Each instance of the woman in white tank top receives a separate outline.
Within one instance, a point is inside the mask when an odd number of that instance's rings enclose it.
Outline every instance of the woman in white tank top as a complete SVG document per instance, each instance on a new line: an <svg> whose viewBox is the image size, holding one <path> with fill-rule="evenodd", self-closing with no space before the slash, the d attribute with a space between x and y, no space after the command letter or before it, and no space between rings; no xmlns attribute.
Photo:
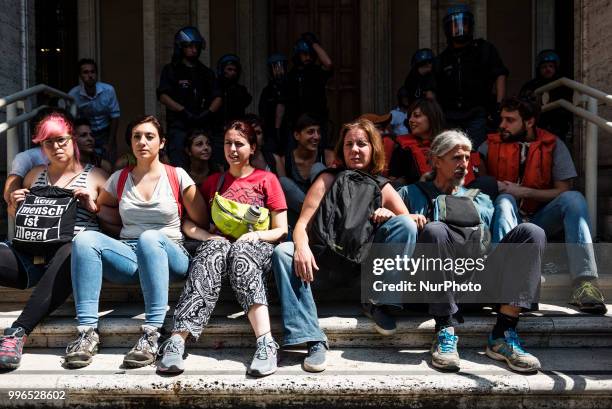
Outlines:
<svg viewBox="0 0 612 409"><path fill-rule="evenodd" d="M182 245L181 219L182 209L195 224L202 226L208 226L206 206L191 177L182 169L164 165L160 160L160 151L166 143L158 120L150 115L134 121L131 125L131 148L136 160L136 166L115 172L106 183L97 201L98 206L118 208L121 224L120 241L97 232L84 232L77 237L73 244L72 276L79 333L79 337L66 348L65 366L76 368L88 365L98 348L99 338L97 331L99 297L103 278L115 283L140 283L145 302L145 321L142 327L142 335L135 345L126 355L123 362L125 367L141 367L152 363L156 356L159 331L163 324L167 310L169 281L184 279L188 271L189 257Z"/></svg>

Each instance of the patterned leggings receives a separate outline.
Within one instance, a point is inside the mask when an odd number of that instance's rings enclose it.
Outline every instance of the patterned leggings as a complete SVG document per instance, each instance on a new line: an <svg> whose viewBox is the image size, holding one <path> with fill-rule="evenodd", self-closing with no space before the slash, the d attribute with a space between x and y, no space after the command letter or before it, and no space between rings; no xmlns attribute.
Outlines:
<svg viewBox="0 0 612 409"><path fill-rule="evenodd" d="M186 283L175 309L173 332L189 332L192 337L197 339L208 322L219 297L223 278L225 275L229 276L230 283L238 301L247 314L252 305L259 304L267 305L267 291L265 283L267 275L271 269L271 257L275 246L266 242L237 241L232 243L226 240L207 240L200 245L192 261Z"/></svg>

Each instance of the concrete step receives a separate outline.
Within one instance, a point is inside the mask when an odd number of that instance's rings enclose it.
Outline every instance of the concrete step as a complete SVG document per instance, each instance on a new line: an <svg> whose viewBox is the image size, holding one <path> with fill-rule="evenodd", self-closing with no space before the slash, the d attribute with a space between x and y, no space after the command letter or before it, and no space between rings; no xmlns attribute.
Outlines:
<svg viewBox="0 0 612 409"><path fill-rule="evenodd" d="M457 373L442 373L430 368L428 349L377 348L332 348L328 354L328 369L320 374L310 374L302 371L300 364L305 351L293 349L279 352L279 371L263 379L256 379L246 376L245 371L252 357L253 349L190 349L186 362L186 372L174 377L156 375L154 367L129 370L121 368L124 349L104 348L89 367L77 370L66 370L61 367L62 349L31 349L24 355L22 365L17 371L1 374L0 401L3 407L40 407L187 408L204 407L227 408L347 408L364 407L387 408L403 407L420 408L607 408L612 407L612 348L547 348L530 350L542 363L543 371L533 375L524 375L511 372L503 365L486 357L481 349L460 348L463 369ZM52 391L65 398L37 401L9 400L8 391L17 390Z"/></svg>
<svg viewBox="0 0 612 409"><path fill-rule="evenodd" d="M398 314L398 331L392 336L384 337L377 333L371 320L363 316L358 305L354 303L322 303L319 307L320 324L334 347L391 347L422 348L430 345L434 330L434 321L426 316L424 311L418 313L407 311ZM565 306L540 304L541 311L530 313L520 319L518 330L528 347L612 347L612 305L608 306L610 313L605 316L591 316L579 313ZM252 330L240 307L234 303L219 303L211 320L197 344L200 347L249 347L253 342ZM144 321L142 304L117 304L112 306L102 306L99 327L102 344L106 347L130 348L140 336L140 326ZM76 337L76 323L73 306L65 305L37 327L27 340L30 347L63 348ZM489 310L465 314L465 322L457 328L462 344L468 347L481 347L495 322L495 315ZM0 329L10 326L23 308L20 304L1 303L0 308ZM271 306L270 311L273 332L278 341L282 340L279 306ZM169 311L165 325L169 330L172 326L172 313Z"/></svg>
<svg viewBox="0 0 612 409"><path fill-rule="evenodd" d="M564 303L569 299L571 292L571 282L569 274L560 273L558 274L548 274L543 276L541 292L541 303ZM104 282L100 298L101 302L129 302L142 301L142 294L139 285L135 284L127 285ZM359 300L361 295L358 284L338 291L334 289L316 292L315 296L318 301L338 301ZM19 290L0 286L0 302L6 302L25 303L29 298L32 290ZM612 300L612 273L600 274L599 283L606 300ZM183 289L184 282L176 282L170 284L169 299L172 303L177 301ZM231 301L235 299L234 295L228 283L224 282L220 297L220 301ZM270 302L275 303L278 299L273 278L268 283L268 291ZM68 302L73 302L71 297Z"/></svg>

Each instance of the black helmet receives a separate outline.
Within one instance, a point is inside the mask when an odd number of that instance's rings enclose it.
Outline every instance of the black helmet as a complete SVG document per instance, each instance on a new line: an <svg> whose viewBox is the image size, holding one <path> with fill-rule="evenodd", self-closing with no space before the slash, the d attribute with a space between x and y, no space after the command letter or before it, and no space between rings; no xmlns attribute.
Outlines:
<svg viewBox="0 0 612 409"><path fill-rule="evenodd" d="M544 50L539 53L536 58L536 67L539 68L541 64L545 63L546 62L551 62L555 63L556 67L558 68L560 64L560 59L559 55L553 50L549 49L548 50Z"/></svg>
<svg viewBox="0 0 612 409"><path fill-rule="evenodd" d="M474 17L466 4L460 4L449 8L446 15L443 20L445 34L449 43L453 40L466 43L465 42L472 40L474 32Z"/></svg>
<svg viewBox="0 0 612 409"><path fill-rule="evenodd" d="M225 54L218 60L217 65L217 78L223 78L224 73L224 69L226 66L231 64L236 66L238 71L238 75L236 81L239 79L241 72L241 66L240 59L237 55L233 54Z"/></svg>
<svg viewBox="0 0 612 409"><path fill-rule="evenodd" d="M268 73L270 78L279 80L283 79L287 72L288 63L288 59L284 54L278 53L274 53L268 57L267 61ZM280 74L276 75L275 76L275 72Z"/></svg>
<svg viewBox="0 0 612 409"><path fill-rule="evenodd" d="M302 65L301 61L299 58L299 54L302 53L310 54L313 59L315 58L316 54L313 48L303 39L296 40L293 50L293 54L292 58L295 65Z"/></svg>
<svg viewBox="0 0 612 409"><path fill-rule="evenodd" d="M433 51L429 48L423 48L416 51L412 57L411 62L411 67L417 67L423 64L433 61L434 55Z"/></svg>
<svg viewBox="0 0 612 409"><path fill-rule="evenodd" d="M206 41L202 36L197 28L193 26L182 27L175 35L174 40L174 49L173 60L182 58L182 47L187 44L192 43L197 45L198 51L196 56L196 60L200 55L202 50L206 48Z"/></svg>

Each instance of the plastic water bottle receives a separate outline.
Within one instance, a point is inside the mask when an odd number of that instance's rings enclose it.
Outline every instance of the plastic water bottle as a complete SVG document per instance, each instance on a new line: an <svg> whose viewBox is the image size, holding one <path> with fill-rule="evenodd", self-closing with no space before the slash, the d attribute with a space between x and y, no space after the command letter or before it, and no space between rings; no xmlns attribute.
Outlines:
<svg viewBox="0 0 612 409"><path fill-rule="evenodd" d="M261 211L259 206L255 205L251 205L248 209L243 218L243 219L248 226L248 231L253 231L253 226L258 222L261 215Z"/></svg>

